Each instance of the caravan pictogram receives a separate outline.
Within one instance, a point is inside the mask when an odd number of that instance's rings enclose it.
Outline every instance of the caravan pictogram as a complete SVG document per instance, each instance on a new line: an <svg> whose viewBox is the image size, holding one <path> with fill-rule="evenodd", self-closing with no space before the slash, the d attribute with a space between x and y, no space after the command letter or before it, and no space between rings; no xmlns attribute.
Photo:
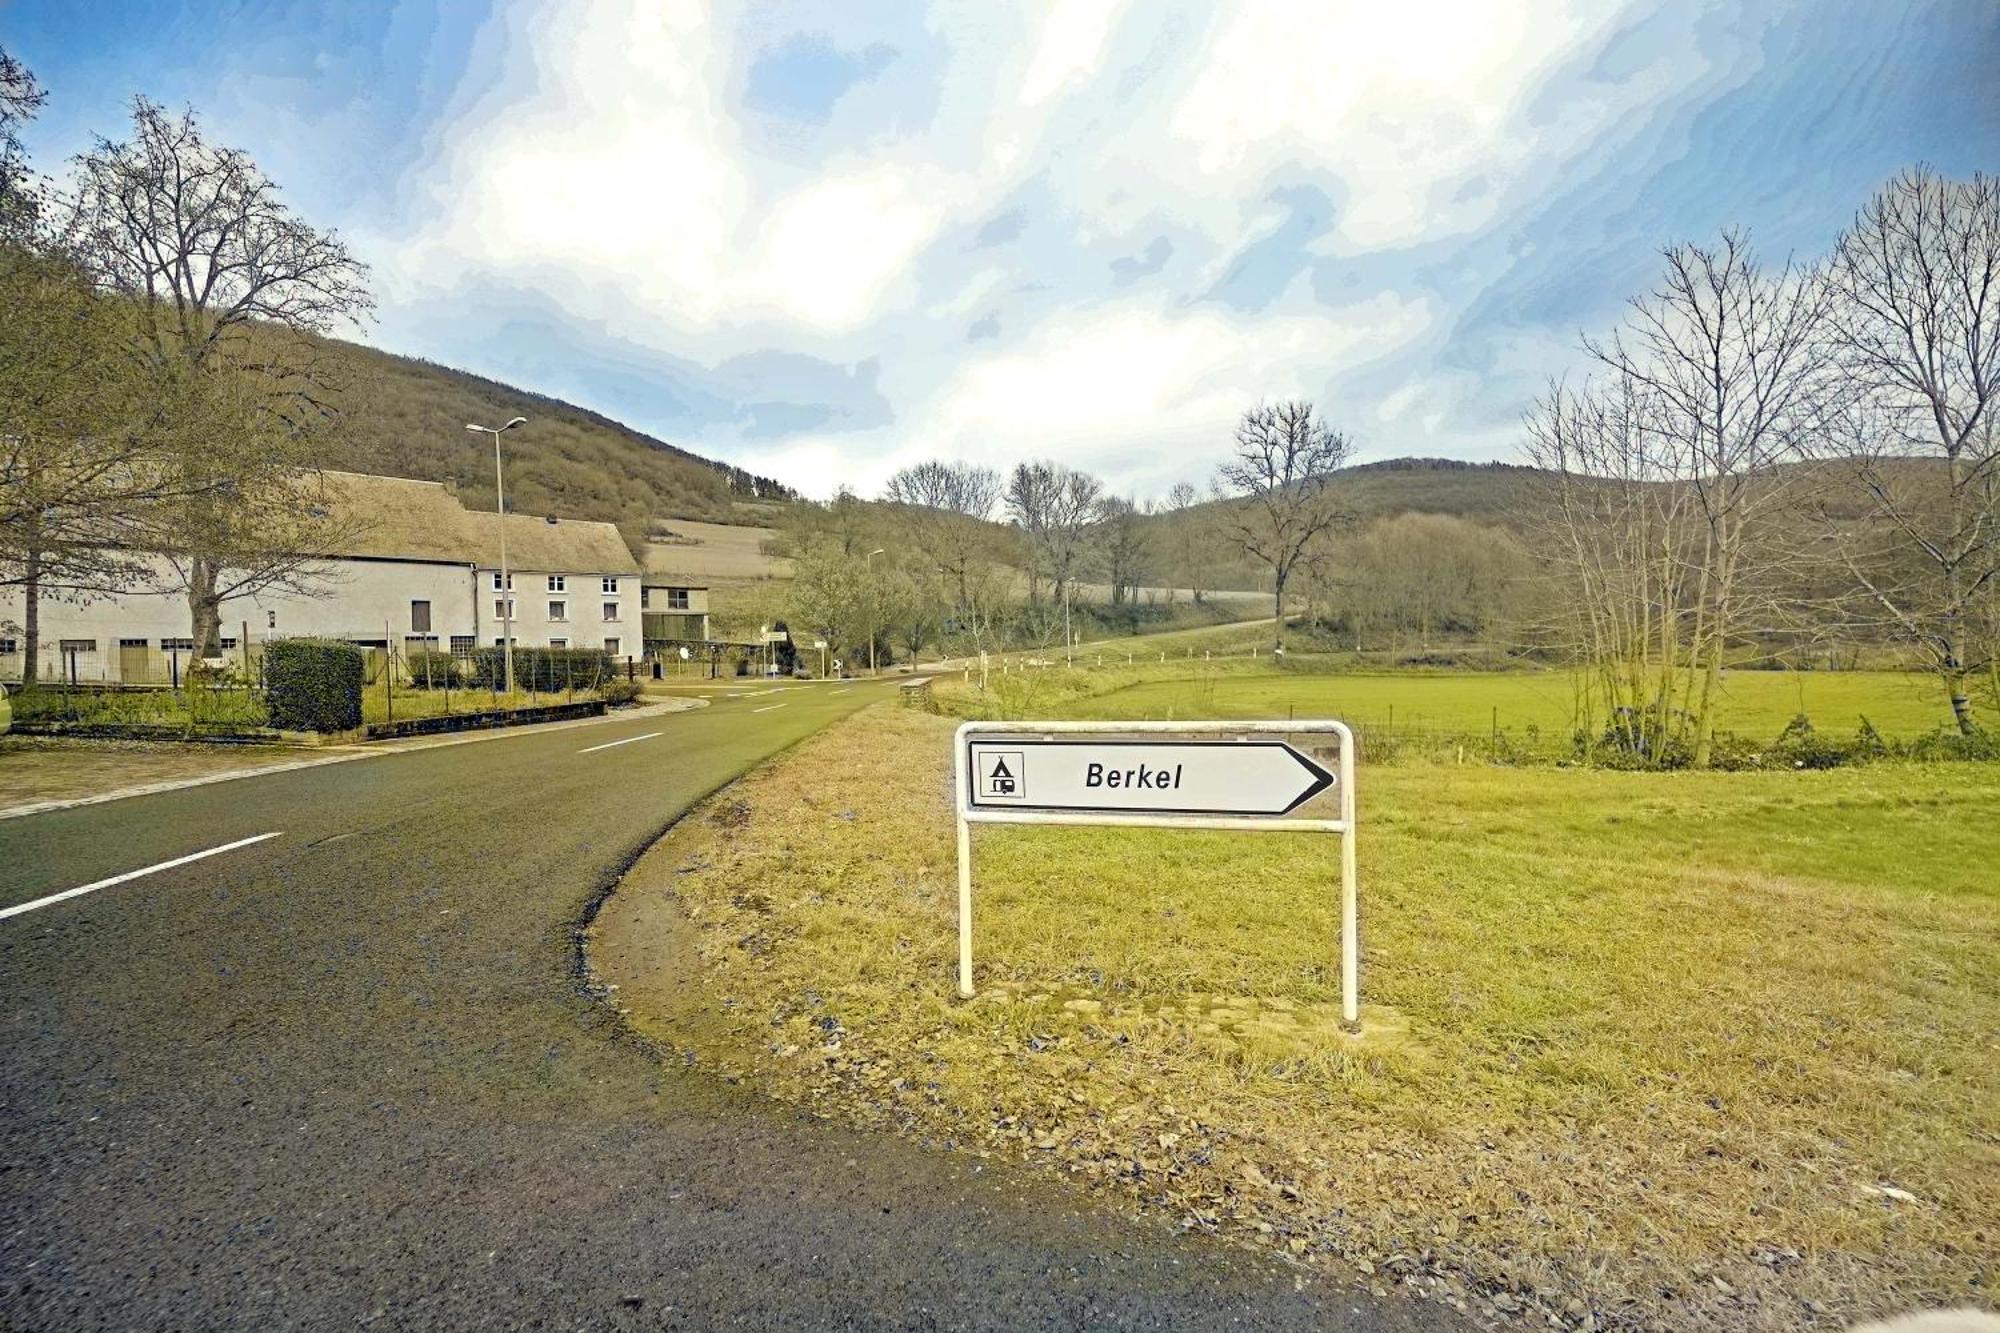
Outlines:
<svg viewBox="0 0 2000 1333"><path fill-rule="evenodd" d="M981 756L978 768L979 782L978 799L982 801L1025 801L1026 793L1023 771L1023 751L986 751Z"/></svg>

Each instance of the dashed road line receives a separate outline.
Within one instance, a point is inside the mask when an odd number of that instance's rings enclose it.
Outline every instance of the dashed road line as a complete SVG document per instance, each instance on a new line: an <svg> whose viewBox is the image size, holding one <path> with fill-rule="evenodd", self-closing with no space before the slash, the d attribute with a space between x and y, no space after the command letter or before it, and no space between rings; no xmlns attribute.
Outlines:
<svg viewBox="0 0 2000 1333"><path fill-rule="evenodd" d="M654 732L626 738L589 747L579 750L577 754L585 754L655 738L664 733Z"/></svg>
<svg viewBox="0 0 2000 1333"><path fill-rule="evenodd" d="M757 708L750 710L754 713L761 713L785 707L787 705L783 703L778 703Z"/></svg>
<svg viewBox="0 0 2000 1333"><path fill-rule="evenodd" d="M267 840L282 835L278 831L246 838L80 886L0 910L0 919L26 913L62 901Z"/></svg>

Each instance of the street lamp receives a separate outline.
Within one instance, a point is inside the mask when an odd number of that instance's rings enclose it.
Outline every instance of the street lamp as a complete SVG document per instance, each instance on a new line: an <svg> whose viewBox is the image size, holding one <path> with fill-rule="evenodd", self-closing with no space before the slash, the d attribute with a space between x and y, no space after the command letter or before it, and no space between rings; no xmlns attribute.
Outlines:
<svg viewBox="0 0 2000 1333"><path fill-rule="evenodd" d="M884 554L884 548L876 548L868 553L864 558L865 577L869 591L870 621L869 648L869 663L871 677L877 675L876 650L875 646L877 611L876 590L872 580L872 559L874 555Z"/></svg>
<svg viewBox="0 0 2000 1333"><path fill-rule="evenodd" d="M515 683L512 650L513 593L508 566L505 527L504 484L501 457L500 434L526 424L526 417L516 416L500 428L489 428L468 422L466 429L473 432L491 435L494 447L496 478L496 512L499 530L499 563L503 633L504 688L511 699Z"/></svg>

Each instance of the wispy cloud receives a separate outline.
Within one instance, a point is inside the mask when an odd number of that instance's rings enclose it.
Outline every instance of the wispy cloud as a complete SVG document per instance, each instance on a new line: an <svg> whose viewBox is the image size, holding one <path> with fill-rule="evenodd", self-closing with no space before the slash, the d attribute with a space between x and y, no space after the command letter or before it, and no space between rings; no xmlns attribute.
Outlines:
<svg viewBox="0 0 2000 1333"><path fill-rule="evenodd" d="M1281 393L1318 397L1372 454L1501 454L1535 382L1570 359L1577 329L1609 321L1662 242L1740 222L1777 250L1820 247L1877 179L1919 157L1958 172L2000 161L2000 102L1990 96L1997 32L1987 0L1856 8L1826 0L1725 0L1663 7L1631 0L1242 0L915 0L863 7L836 0L505 0L481 23L436 0L411 0L382 12L216 33L204 23L100 24L30 7L22 43L57 95L47 134L112 128L127 90L197 101L223 136L258 153L314 215L346 227L378 268L384 344L564 393L697 449L782 473L811 491L873 486L895 465L937 451L997 462L1055 452L1141 492L1206 475L1242 406Z"/></svg>

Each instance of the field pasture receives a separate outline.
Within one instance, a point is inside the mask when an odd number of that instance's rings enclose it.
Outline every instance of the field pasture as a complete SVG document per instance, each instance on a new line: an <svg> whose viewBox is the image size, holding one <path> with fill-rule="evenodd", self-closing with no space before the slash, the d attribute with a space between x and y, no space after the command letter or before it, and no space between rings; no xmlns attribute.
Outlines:
<svg viewBox="0 0 2000 1333"><path fill-rule="evenodd" d="M654 535L648 540L644 563L648 573L682 578L699 583L727 582L792 577L791 561L765 554L762 545L777 534L767 527L669 519L656 522Z"/></svg>
<svg viewBox="0 0 2000 1333"><path fill-rule="evenodd" d="M1491 730L1566 738L1578 723L1578 694L1575 679L1562 671L1396 673L1308 675L1255 670L1145 681L1067 705L1065 715L1123 719L1333 717L1371 727L1481 733ZM1763 740L1775 737L1796 715L1805 714L1819 729L1851 734L1864 717L1886 737L1905 739L1934 730L1950 718L1936 680L1915 673L1759 671L1725 672L1718 728Z"/></svg>

